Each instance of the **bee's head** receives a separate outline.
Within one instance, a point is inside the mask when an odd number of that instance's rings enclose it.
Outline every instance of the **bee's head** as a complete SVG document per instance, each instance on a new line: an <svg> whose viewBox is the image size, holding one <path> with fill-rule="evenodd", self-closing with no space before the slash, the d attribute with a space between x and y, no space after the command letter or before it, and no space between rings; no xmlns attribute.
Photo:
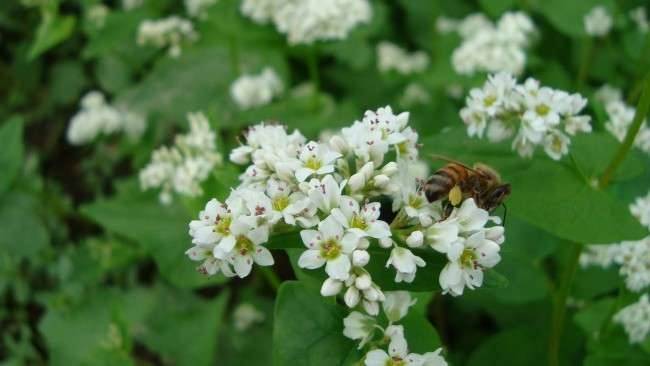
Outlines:
<svg viewBox="0 0 650 366"><path fill-rule="evenodd" d="M506 197L510 195L511 191L511 185L507 183L505 184L499 185L490 190L487 195L485 199L485 205L489 212L490 211L495 208L502 204Z"/></svg>

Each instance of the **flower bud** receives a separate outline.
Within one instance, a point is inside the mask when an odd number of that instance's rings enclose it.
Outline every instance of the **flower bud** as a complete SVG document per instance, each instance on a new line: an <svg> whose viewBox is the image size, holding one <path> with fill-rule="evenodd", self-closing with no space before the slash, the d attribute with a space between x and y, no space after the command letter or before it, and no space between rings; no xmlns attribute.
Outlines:
<svg viewBox="0 0 650 366"><path fill-rule="evenodd" d="M327 278L323 283L321 289L321 295L325 297L338 295L337 294L341 291L342 287L342 282L331 278Z"/></svg>
<svg viewBox="0 0 650 366"><path fill-rule="evenodd" d="M390 178L386 175L382 174L379 174L373 178L373 183L375 187L379 188L383 188L387 186L390 182Z"/></svg>
<svg viewBox="0 0 650 366"><path fill-rule="evenodd" d="M338 135L334 135L329 141L329 143L333 150L343 155L346 155L349 149L349 147L347 143L343 138L342 136Z"/></svg>
<svg viewBox="0 0 650 366"><path fill-rule="evenodd" d="M243 165L249 163L250 159L251 148L247 146L242 146L232 150L229 156L230 161L231 161L236 164Z"/></svg>
<svg viewBox="0 0 650 366"><path fill-rule="evenodd" d="M383 248L388 248L392 246L393 242L394 241L390 238L382 238L380 239L379 240L379 245Z"/></svg>
<svg viewBox="0 0 650 366"><path fill-rule="evenodd" d="M502 244L505 240L504 233L504 228L501 226L495 226L489 228L485 230L485 235L486 239L492 240L498 244Z"/></svg>
<svg viewBox="0 0 650 366"><path fill-rule="evenodd" d="M369 301L378 301L379 299L379 291L374 287L370 287L363 291L364 297L366 299Z"/></svg>
<svg viewBox="0 0 650 366"><path fill-rule="evenodd" d="M351 192L356 192L360 190L365 186L366 182L365 178L361 172L357 172L349 178L348 183L348 187L349 185Z"/></svg>
<svg viewBox="0 0 650 366"><path fill-rule="evenodd" d="M395 174L398 170L398 166L396 162L389 162L381 169L381 173L389 177Z"/></svg>
<svg viewBox="0 0 650 366"><path fill-rule="evenodd" d="M359 267L364 267L369 261L370 257L369 253L365 250L355 250L352 254L352 262L354 266Z"/></svg>
<svg viewBox="0 0 650 366"><path fill-rule="evenodd" d="M386 292L386 299L383 303L383 308L388 320L392 322L396 322L403 318L407 313L409 308L416 303L416 299L412 299L408 291L395 291L391 292Z"/></svg>
<svg viewBox="0 0 650 366"><path fill-rule="evenodd" d="M406 240L407 245L409 245L409 247L415 248L419 247L423 244L424 236L422 232L420 231L415 231L410 234Z"/></svg>
<svg viewBox="0 0 650 366"><path fill-rule="evenodd" d="M377 316L379 312L379 306L377 302L370 301L364 300L362 303L363 307L368 314L372 316Z"/></svg>
<svg viewBox="0 0 650 366"><path fill-rule="evenodd" d="M430 216L424 215L423 215L419 217L420 224L424 227L427 227L432 225L433 224L433 220Z"/></svg>
<svg viewBox="0 0 650 366"><path fill-rule="evenodd" d="M360 295L359 290L355 287L353 286L348 288L344 296L344 301L347 306L351 308L355 307L359 302L360 300Z"/></svg>
<svg viewBox="0 0 650 366"><path fill-rule="evenodd" d="M372 281L370 275L366 273L364 273L356 278L355 283L355 287L360 290L367 290L372 285Z"/></svg>
<svg viewBox="0 0 650 366"><path fill-rule="evenodd" d="M365 250L366 249L370 246L370 243L368 239L364 237L365 238L360 238L358 243L357 244L357 248Z"/></svg>

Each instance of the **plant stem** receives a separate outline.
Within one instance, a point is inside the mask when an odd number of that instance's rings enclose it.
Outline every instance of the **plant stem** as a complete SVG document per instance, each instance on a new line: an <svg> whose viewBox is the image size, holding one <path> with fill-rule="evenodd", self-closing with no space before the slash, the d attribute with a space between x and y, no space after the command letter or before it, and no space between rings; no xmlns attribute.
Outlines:
<svg viewBox="0 0 650 366"><path fill-rule="evenodd" d="M311 81L316 92L320 89L320 77L318 67L318 58L316 46L309 47L309 50L307 56L307 63L309 75Z"/></svg>
<svg viewBox="0 0 650 366"><path fill-rule="evenodd" d="M277 292L280 286L282 281L281 280L278 276L273 270L272 267L266 267L260 266L258 267L261 273L267 282L275 292Z"/></svg>
<svg viewBox="0 0 650 366"><path fill-rule="evenodd" d="M554 297L551 328L551 332L549 342L549 366L559 366L559 360L560 342L564 327L564 321L566 313L566 303L573 281L574 276L578 266L580 254L582 249L582 245L578 243L572 243L568 260L560 281L560 285L558 291Z"/></svg>
<svg viewBox="0 0 650 366"><path fill-rule="evenodd" d="M599 181L599 187L602 189L607 187L618 167L621 165L632 146L650 108L650 74L645 78L642 95L637 105L632 123L628 129L624 139L617 152L612 160L605 170Z"/></svg>
<svg viewBox="0 0 650 366"><path fill-rule="evenodd" d="M583 44L579 67L577 75L576 84L576 89L581 90L588 76L589 69L591 64L591 60L594 48L594 42L592 37L587 37Z"/></svg>

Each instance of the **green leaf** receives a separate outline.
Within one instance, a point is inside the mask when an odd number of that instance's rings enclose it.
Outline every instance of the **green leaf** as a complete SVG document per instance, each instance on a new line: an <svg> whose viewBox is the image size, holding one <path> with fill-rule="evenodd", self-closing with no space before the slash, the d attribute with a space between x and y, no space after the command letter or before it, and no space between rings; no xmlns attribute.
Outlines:
<svg viewBox="0 0 650 366"><path fill-rule="evenodd" d="M484 9L486 13L493 17L497 17L501 15L516 4L516 0L479 0L480 5Z"/></svg>
<svg viewBox="0 0 650 366"><path fill-rule="evenodd" d="M423 140L424 145L423 152L446 155L470 165L476 162L484 162L496 168L504 180L512 185L512 194L506 201L509 212L527 222L561 238L581 243L610 243L625 240L636 240L646 236L647 232L629 212L625 204L606 192L594 189L587 180L571 167L566 159L560 162L551 160L544 156L539 156L529 160L521 158L511 151L507 143L493 144L483 140L467 138L462 128L456 127L445 133L441 133ZM591 170L602 160L598 156L590 157L585 155L586 147L599 142L597 138L583 145L580 160L582 165Z"/></svg>
<svg viewBox="0 0 650 366"><path fill-rule="evenodd" d="M220 364L215 358L218 336L226 308L229 295L227 291L208 301L202 300L189 294L177 291L167 291L159 295L156 302L166 306L157 306L148 317L146 330L141 337L146 345L157 352L167 365L201 365Z"/></svg>
<svg viewBox="0 0 650 366"><path fill-rule="evenodd" d="M494 365L540 365L545 364L547 358L546 353L546 343L536 329L529 327L523 326L518 328L510 328L484 340L481 344L471 355L467 364L469 366Z"/></svg>
<svg viewBox="0 0 650 366"><path fill-rule="evenodd" d="M0 148L0 170L3 174L0 174L0 195L8 189L23 165L23 123L22 118L18 117L11 118L0 127L0 141L2 141Z"/></svg>
<svg viewBox="0 0 650 366"><path fill-rule="evenodd" d="M61 104L71 103L76 101L86 84L86 81L83 69L83 65L77 61L67 61L56 64L52 70L52 80L50 90L50 94L52 99Z"/></svg>
<svg viewBox="0 0 650 366"><path fill-rule="evenodd" d="M45 12L43 16L42 20L36 32L36 37L29 52L29 59L32 60L38 57L45 52L60 43L64 41L71 36L77 19L73 16L61 16L55 13Z"/></svg>
<svg viewBox="0 0 650 366"><path fill-rule="evenodd" d="M611 298L607 298L588 305L574 315L574 320L579 327L591 338L597 337L602 327L603 323L610 320L609 317L611 316L614 309L615 300Z"/></svg>
<svg viewBox="0 0 650 366"><path fill-rule="evenodd" d="M166 206L161 205L153 195L133 194L124 194L111 199L97 201L81 207L81 212L104 227L108 231L117 233L138 243L153 257L162 276L177 287L196 287L218 282L223 282L224 278L220 276L207 277L198 273L195 269L196 263L189 260L184 253L190 245L190 239L187 233L187 225L191 219L185 210L177 204Z"/></svg>
<svg viewBox="0 0 650 366"><path fill-rule="evenodd" d="M274 352L273 357L273 364L277 366L292 365L298 366L305 365L313 366L324 365L346 365L360 360L362 356L356 348L356 344L351 340L343 336L343 318L348 314L344 309L330 302L319 294L318 290L307 287L300 283L291 281L283 283L279 290L274 313L275 323L273 335Z"/></svg>
<svg viewBox="0 0 650 366"><path fill-rule="evenodd" d="M411 295L418 300L415 305L409 309L409 311L405 317L398 322L403 325L405 330L405 336L407 340L410 352L419 353L421 354L434 351L443 345L436 330L427 318L428 305L433 295L433 293L412 293Z"/></svg>
<svg viewBox="0 0 650 366"><path fill-rule="evenodd" d="M605 133L591 133L576 136L572 138L571 148L571 152L579 168L581 174L588 179L596 179L603 171L617 151L621 144L610 135ZM641 154L639 151L632 149L628 155L616 172L615 179L619 181L632 179L643 173L645 169Z"/></svg>
<svg viewBox="0 0 650 366"><path fill-rule="evenodd" d="M31 197L23 194L15 193L10 193L0 198L0 229L0 248L14 258L32 258L38 254L40 250L47 246L49 241L49 236L44 224L40 218L36 215L36 201Z"/></svg>

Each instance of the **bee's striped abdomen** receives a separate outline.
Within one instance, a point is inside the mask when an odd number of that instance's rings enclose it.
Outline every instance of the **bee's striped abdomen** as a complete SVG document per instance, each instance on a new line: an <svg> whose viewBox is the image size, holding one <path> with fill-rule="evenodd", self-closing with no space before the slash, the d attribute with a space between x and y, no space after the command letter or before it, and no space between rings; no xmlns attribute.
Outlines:
<svg viewBox="0 0 650 366"><path fill-rule="evenodd" d="M456 185L464 181L468 174L467 169L458 164L451 163L435 172L426 182L425 189L426 196L429 202L434 202L448 195L449 191Z"/></svg>

